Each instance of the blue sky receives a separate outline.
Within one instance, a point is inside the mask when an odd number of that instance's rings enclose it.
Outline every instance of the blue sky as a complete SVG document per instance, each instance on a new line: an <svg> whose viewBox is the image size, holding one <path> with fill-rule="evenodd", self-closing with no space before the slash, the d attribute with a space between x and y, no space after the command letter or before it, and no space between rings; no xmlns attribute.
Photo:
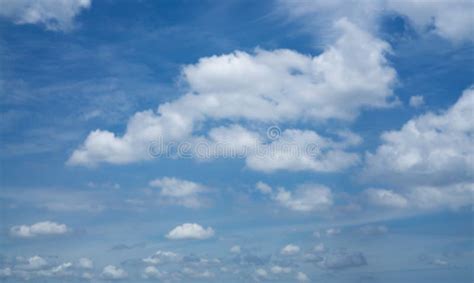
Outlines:
<svg viewBox="0 0 474 283"><path fill-rule="evenodd" d="M0 0L0 132L2 145L0 149L0 281L6 282L321 282L473 282L473 129L474 25L473 2L391 1L178 1Z"/></svg>

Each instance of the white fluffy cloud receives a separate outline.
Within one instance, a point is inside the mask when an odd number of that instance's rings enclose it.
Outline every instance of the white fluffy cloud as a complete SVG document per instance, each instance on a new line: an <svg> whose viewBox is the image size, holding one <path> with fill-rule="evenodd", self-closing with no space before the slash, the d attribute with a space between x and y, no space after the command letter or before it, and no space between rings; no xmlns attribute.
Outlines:
<svg viewBox="0 0 474 283"><path fill-rule="evenodd" d="M28 257L27 264L23 267L26 269L30 269L34 270L42 268L48 265L48 262L43 258L39 256L33 256L29 258Z"/></svg>
<svg viewBox="0 0 474 283"><path fill-rule="evenodd" d="M156 179L150 182L151 186L161 188L161 194L165 196L177 197L177 198L181 197L185 197L197 194L205 191L205 187L197 183L185 180L175 178L165 177L164 178Z"/></svg>
<svg viewBox="0 0 474 283"><path fill-rule="evenodd" d="M168 251L164 251L158 250L156 253L149 257L142 259L143 262L147 264L154 265L155 265L168 262L176 261L180 259L181 257L177 254L173 252Z"/></svg>
<svg viewBox="0 0 474 283"><path fill-rule="evenodd" d="M409 201L405 197L390 190L382 189L369 189L365 192L368 199L369 203L379 206L401 208L407 207Z"/></svg>
<svg viewBox="0 0 474 283"><path fill-rule="evenodd" d="M176 227L169 232L166 236L169 239L175 240L188 239L196 239L200 240L207 239L214 236L214 230L210 227L204 228L200 225L195 223L186 223Z"/></svg>
<svg viewBox="0 0 474 283"><path fill-rule="evenodd" d="M14 237L25 238L29 238L38 236L53 235L58 235L65 234L69 231L68 227L64 224L59 224L55 222L47 221L39 222L34 224L30 226L26 225L14 226L10 228L10 234Z"/></svg>
<svg viewBox="0 0 474 283"><path fill-rule="evenodd" d="M102 277L108 280L119 280L124 279L128 277L128 275L126 271L120 268L113 265L108 265L104 267L102 273L101 272Z"/></svg>
<svg viewBox="0 0 474 283"><path fill-rule="evenodd" d="M296 245L292 244L289 244L287 245L281 249L280 253L283 255L294 255L300 252L300 247Z"/></svg>
<svg viewBox="0 0 474 283"><path fill-rule="evenodd" d="M160 188L160 195L164 200L169 202L187 207L196 208L203 206L205 201L201 196L201 195L209 190L206 187L200 184L193 182L185 180L174 178L168 177L164 177L159 179L156 179L150 182L150 186Z"/></svg>
<svg viewBox="0 0 474 283"><path fill-rule="evenodd" d="M223 126L209 130L209 137L197 137L193 139L192 143L197 145L192 150L193 155L199 159L208 159L220 157L235 158L245 158L246 166L251 169L264 172L272 172L280 170L301 171L306 170L320 172L336 172L357 164L359 160L359 154L345 151L352 147L357 145L362 141L361 137L347 130L336 132L334 138L324 137L311 130L287 129L282 132L278 127L271 126L268 130L275 129L276 137L271 137L267 130L267 140L258 132L249 130L235 124L230 126Z"/></svg>
<svg viewBox="0 0 474 283"><path fill-rule="evenodd" d="M439 113L428 113L410 120L399 130L385 132L382 136L383 144L378 147L374 154L367 154L367 164L365 172L367 176L393 182L398 181L413 184L435 184L460 181L472 180L474 165L474 148L472 144L472 137L474 133L474 123L472 123L472 110L474 106L474 89L470 88L466 90L455 104L446 111Z"/></svg>
<svg viewBox="0 0 474 283"><path fill-rule="evenodd" d="M393 208L410 208L420 210L453 209L468 206L473 204L474 188L474 183L455 183L455 184L439 186L417 186L406 188L397 193L390 190L380 189L370 189L366 191L369 203L384 207Z"/></svg>
<svg viewBox="0 0 474 283"><path fill-rule="evenodd" d="M331 206L333 202L332 198L332 194L330 189L324 186L320 185L302 185L293 192L287 191L283 188L279 188L274 198L281 205L293 210L298 211L306 212L318 210L322 210L326 209Z"/></svg>
<svg viewBox="0 0 474 283"><path fill-rule="evenodd" d="M202 58L197 64L186 66L183 70L183 80L189 85L189 92L176 100L159 106L157 112L149 110L137 113L129 120L124 136L118 136L110 131L98 130L91 132L83 144L73 152L67 164L91 166L103 162L122 164L151 158L148 150L151 143L155 141L166 143L172 141L181 141L192 138L195 131L206 121L223 121L256 122L265 124L279 122L342 120L349 121L355 118L363 108L376 107L387 107L393 99L392 86L396 79L396 74L393 68L389 66L384 56L390 49L388 44L359 29L345 19L335 24L341 35L338 40L319 55L314 57L283 49L271 51L257 49L254 54L238 51L225 55ZM329 152L328 156L343 164L354 157L343 155L339 152ZM322 164L312 164L310 159L308 167L318 167ZM215 131L215 137L223 136ZM257 162L249 162L250 166ZM295 132L287 134L299 134Z"/></svg>
<svg viewBox="0 0 474 283"><path fill-rule="evenodd" d="M461 96L455 104L446 110L436 113L427 113L410 120L399 130L388 131L382 134L382 143L374 153L368 153L366 157L366 165L363 173L364 179L390 186L393 190L381 189L369 189L365 191L368 202L379 206L395 208L409 208L419 210L454 209L467 206L473 203L474 184L473 180L474 164L474 148L471 143L474 135L474 123L472 123L472 115L474 107L474 89L470 88L463 92Z"/></svg>
<svg viewBox="0 0 474 283"><path fill-rule="evenodd" d="M421 209L429 209L427 210L443 208L456 209L460 207L470 206L474 203L473 199L474 195L474 183L459 183L440 187L424 186L416 187L408 192L408 197L413 205Z"/></svg>
<svg viewBox="0 0 474 283"><path fill-rule="evenodd" d="M297 186L297 188L291 191L287 190L281 186L275 190L274 190L268 185L262 182L258 182L256 187L263 187L267 190L263 194L269 194L270 198L282 206L295 211L302 212L320 211L325 210L332 206L333 202L333 198L331 190L326 186L315 184L305 184Z"/></svg>
<svg viewBox="0 0 474 283"><path fill-rule="evenodd" d="M67 31L74 27L74 18L83 10L89 8L91 4L91 0L0 0L0 16L8 18L12 20L17 24L39 24L43 25L50 30L60 30Z"/></svg>
<svg viewBox="0 0 474 283"><path fill-rule="evenodd" d="M279 138L271 143L260 147L263 154L255 153L250 154L246 160L246 165L250 168L258 171L269 172L280 170L300 171L307 170L321 172L333 172L342 170L357 164L359 160L358 154L344 151L347 146L353 145L353 141L359 141L358 139L353 140L355 135L347 136L343 136L341 142L336 142L330 139L322 137L313 131L307 131L292 129L288 129L283 132Z"/></svg>
<svg viewBox="0 0 474 283"><path fill-rule="evenodd" d="M273 191L273 189L267 184L263 182L259 181L260 182L257 182L255 187L260 193L265 194L271 194Z"/></svg>

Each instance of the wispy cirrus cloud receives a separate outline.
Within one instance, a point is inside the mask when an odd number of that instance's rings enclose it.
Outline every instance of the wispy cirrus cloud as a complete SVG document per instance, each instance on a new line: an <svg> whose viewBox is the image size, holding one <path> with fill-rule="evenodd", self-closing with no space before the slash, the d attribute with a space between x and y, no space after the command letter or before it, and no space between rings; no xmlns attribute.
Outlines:
<svg viewBox="0 0 474 283"><path fill-rule="evenodd" d="M23 0L1 0L0 5L2 8L0 11L0 16L8 18L15 22L17 24L38 24L43 25L46 29L56 31L68 31L74 28L74 18L83 10L88 9L91 5L92 0L72 0L68 1L54 0L39 0L35 1Z"/></svg>

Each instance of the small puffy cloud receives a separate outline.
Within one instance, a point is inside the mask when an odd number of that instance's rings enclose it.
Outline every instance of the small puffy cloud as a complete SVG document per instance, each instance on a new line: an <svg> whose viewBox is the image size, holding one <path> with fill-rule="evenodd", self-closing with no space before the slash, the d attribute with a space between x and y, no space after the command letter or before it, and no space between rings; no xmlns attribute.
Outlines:
<svg viewBox="0 0 474 283"><path fill-rule="evenodd" d="M289 267L284 267L277 265L275 265L271 267L270 270L272 273L277 274L285 273L289 273L293 270Z"/></svg>
<svg viewBox="0 0 474 283"><path fill-rule="evenodd" d="M163 177L165 178L156 179L150 182L150 186L160 188L160 196L172 203L184 206L184 207L197 208L203 206L204 200L199 196L203 193L207 192L209 190L204 186L194 182L168 177Z"/></svg>
<svg viewBox="0 0 474 283"><path fill-rule="evenodd" d="M124 279L128 277L128 275L126 271L120 268L113 265L108 265L104 267L102 272L101 275L104 279L113 280L119 280Z"/></svg>
<svg viewBox="0 0 474 283"><path fill-rule="evenodd" d="M296 280L299 282L309 282L309 278L305 273L301 272L297 272L296 276Z"/></svg>
<svg viewBox="0 0 474 283"><path fill-rule="evenodd" d="M162 263L174 261L176 261L181 258L179 255L173 252L168 251L164 251L158 250L156 253L149 257L142 259L142 261L148 264L152 265L156 265Z"/></svg>
<svg viewBox="0 0 474 283"><path fill-rule="evenodd" d="M292 244L289 244L287 245L281 249L280 253L283 255L294 255L300 252L300 247L296 245Z"/></svg>
<svg viewBox="0 0 474 283"><path fill-rule="evenodd" d="M78 260L78 265L80 268L87 269L92 269L93 267L93 261L91 259L83 257Z"/></svg>
<svg viewBox="0 0 474 283"><path fill-rule="evenodd" d="M414 108L422 106L424 103L424 97L422 96L411 96L409 101L409 105Z"/></svg>
<svg viewBox="0 0 474 283"><path fill-rule="evenodd" d="M252 131L238 124L233 124L226 126L220 126L210 129L206 136L195 136L190 142L195 145L191 151L195 158L203 160L207 160L218 157L237 158L244 157L250 153L257 146L263 144L263 139L260 133L255 131Z"/></svg>
<svg viewBox="0 0 474 283"><path fill-rule="evenodd" d="M147 279L159 279L163 278L164 274L163 272L159 271L156 267L152 266L149 266L145 268L143 273L143 277Z"/></svg>
<svg viewBox="0 0 474 283"><path fill-rule="evenodd" d="M240 246L236 245L232 247L231 246L230 252L235 254L239 254L241 251L241 250Z"/></svg>
<svg viewBox="0 0 474 283"><path fill-rule="evenodd" d="M29 0L0 0L0 16L10 19L17 24L40 24L44 26L49 30L56 30L68 31L74 27L74 19L82 10L87 9L91 6L91 0L71 0L67 1L59 0L37 0L33 1Z"/></svg>
<svg viewBox="0 0 474 283"><path fill-rule="evenodd" d="M365 191L369 203L375 205L383 207L402 208L407 207L409 201L405 197L390 190L382 189L369 189Z"/></svg>
<svg viewBox="0 0 474 283"><path fill-rule="evenodd" d="M448 185L430 186L416 186L400 189L400 193L396 193L390 190L378 189L371 189L364 191L369 203L377 206L389 208L409 208L422 211L431 210L450 209L454 210L459 208L468 206L473 204L474 183L467 182Z"/></svg>
<svg viewBox="0 0 474 283"><path fill-rule="evenodd" d="M423 210L450 209L454 210L461 207L465 207L474 204L473 194L474 196L474 183L458 183L450 185L440 186L420 186L407 190L406 194L411 206Z"/></svg>
<svg viewBox="0 0 474 283"><path fill-rule="evenodd" d="M281 187L276 190L273 190L267 185L269 189L271 199L273 200L282 206L295 211L301 212L322 211L332 206L333 202L333 198L331 190L323 185L313 184L304 184L298 186L295 190L291 191L284 189L286 188Z"/></svg>
<svg viewBox="0 0 474 283"><path fill-rule="evenodd" d="M335 138L324 137L312 130L286 129L282 132L278 127L272 126L267 129L267 138L269 142L265 141L260 132L249 130L239 125L215 127L209 131L209 137L203 137L195 138L192 144L196 144L193 154L198 159L208 159L220 157L235 158L245 158L246 166L254 171L271 172L282 170L297 171L334 172L343 170L354 165L359 162L359 155L348 151L349 147L359 144L361 139L357 134L347 131L338 131ZM214 134L218 131L219 135Z"/></svg>
<svg viewBox="0 0 474 283"><path fill-rule="evenodd" d="M14 237L25 238L29 238L39 236L54 235L58 235L65 234L69 231L68 227L64 224L60 224L55 222L47 221L39 222L34 224L30 226L26 225L15 226L11 227L10 231L10 235Z"/></svg>
<svg viewBox="0 0 474 283"><path fill-rule="evenodd" d="M356 116L361 107L385 107L388 99L392 96L391 85L396 76L394 70L388 65L384 55L389 49L388 44L373 37L346 20L340 20L334 25L341 35L334 43L318 56L311 57L289 50L277 50L273 51L257 50L257 54L253 55L242 52L200 59L198 63L185 68L183 74L192 89L205 99L205 112L215 117L240 117L252 120L267 121L295 120L304 117L317 120L336 119L350 120ZM346 99L356 94L359 99L352 101ZM363 46L362 42L369 43Z"/></svg>
<svg viewBox="0 0 474 283"><path fill-rule="evenodd" d="M166 236L169 239L175 240L188 239L195 239L200 240L207 239L214 236L214 230L210 227L204 228L200 225L195 223L186 223L176 227L169 232Z"/></svg>
<svg viewBox="0 0 474 283"><path fill-rule="evenodd" d="M165 177L160 179L156 179L150 182L151 186L161 188L161 194L165 196L178 197L184 197L202 192L205 190L205 187L199 184L189 181L175 178Z"/></svg>
<svg viewBox="0 0 474 283"><path fill-rule="evenodd" d="M272 172L280 170L299 171L305 170L319 172L335 172L343 170L359 163L359 154L346 151L347 147L352 146L353 136L345 135L341 136L341 141L336 142L332 139L324 137L313 131L294 129L286 129L278 139L268 144L261 145L257 152L248 155L246 159L246 166L254 170L265 172Z"/></svg>
<svg viewBox="0 0 474 283"><path fill-rule="evenodd" d="M43 258L39 256L33 256L29 258L28 257L26 265L23 267L26 269L32 269L34 270L42 268L48 265L48 262Z"/></svg>
<svg viewBox="0 0 474 283"><path fill-rule="evenodd" d="M255 187L260 193L265 194L271 194L272 192L272 188L267 184L263 182L259 181L256 185Z"/></svg>

